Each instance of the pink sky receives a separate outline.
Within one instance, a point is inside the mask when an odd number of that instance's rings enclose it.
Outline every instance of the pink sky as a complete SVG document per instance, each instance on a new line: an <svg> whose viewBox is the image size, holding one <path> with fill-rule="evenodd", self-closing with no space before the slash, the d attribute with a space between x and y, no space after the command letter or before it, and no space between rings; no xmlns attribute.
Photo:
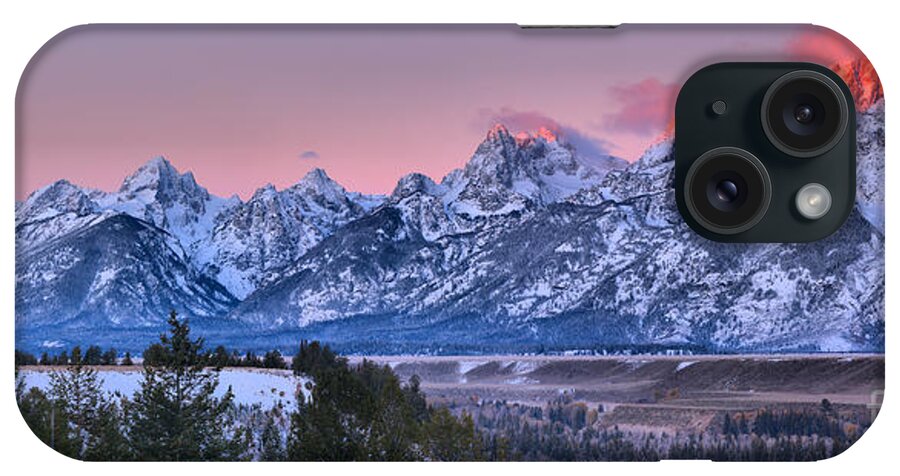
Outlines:
<svg viewBox="0 0 900 476"><path fill-rule="evenodd" d="M678 85L698 67L722 60L785 60L788 53L803 50L810 27L680 26L627 26L616 29L521 29L515 26L341 27L170 27L96 26L74 29L53 40L35 57L24 75L17 97L17 200L62 177L76 184L115 191L125 176L154 156L165 155L180 171L193 171L199 183L221 197L236 193L245 198L268 182L280 188L293 184L311 168L319 167L352 191L387 193L406 172L422 172L437 179L466 162L492 122L501 121L514 130L554 124L590 153L609 152L632 161L665 130Z"/></svg>

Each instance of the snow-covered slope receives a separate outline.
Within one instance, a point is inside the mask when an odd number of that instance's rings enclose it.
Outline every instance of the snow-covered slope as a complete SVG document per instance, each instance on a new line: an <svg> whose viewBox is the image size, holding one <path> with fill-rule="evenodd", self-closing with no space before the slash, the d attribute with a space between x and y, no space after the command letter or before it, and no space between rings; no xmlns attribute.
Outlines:
<svg viewBox="0 0 900 476"><path fill-rule="evenodd" d="M16 206L16 253L20 253L78 229L86 227L102 219L106 216L94 201L93 202L85 191L65 180L60 180L33 192L25 201Z"/></svg>
<svg viewBox="0 0 900 476"><path fill-rule="evenodd" d="M199 186L190 172L182 174L163 157L156 157L145 164L124 180L118 192L112 193L94 192L93 197L100 208L126 214L149 222L175 236L187 252L193 254L199 242L209 236L219 216L227 213L241 202L237 197L225 199L211 195L205 188Z"/></svg>
<svg viewBox="0 0 900 476"><path fill-rule="evenodd" d="M298 272L254 293L231 313L232 318L268 328L294 328L312 325L319 332L355 345L390 334L393 344L418 340L420 346L468 346L476 349L499 343L502 350L529 341L563 346L672 344L721 351L827 350L883 350L883 236L859 208L836 235L816 243L735 245L709 242L690 231L675 208L671 142L663 141L650 148L639 161L574 194L550 195L563 201L544 200L540 187L516 187L517 169L491 160L522 156L508 153L516 144L493 130L466 169L437 185L421 175L404 178L389 202L371 215L346 226L308 252L297 265ZM438 226L453 221L461 208L482 219L504 217L488 226L460 228ZM870 141L873 162L884 152L877 130L860 130ZM872 173L863 166L860 174Z"/></svg>
<svg viewBox="0 0 900 476"><path fill-rule="evenodd" d="M388 198L348 192L318 169L284 191L265 186L245 202L215 197L163 159L154 159L129 177L115 194L84 190L62 180L36 192L16 207L17 270L16 321L19 329L101 329L159 324L171 308L197 317L227 317L220 323L234 323L234 339L239 342L249 325L269 336L292 331L343 343L364 352L376 352L388 345L411 351L453 348L468 351L516 352L547 344L559 348L666 345L721 351L838 350L883 350L883 100L859 114L859 184L857 208L836 235L812 244L717 244L698 237L684 224L675 207L671 140L663 140L648 149L640 160L623 168L613 157L603 167L587 166L565 140L548 131L514 135L501 125L491 129L465 166L437 182L419 173L402 177Z"/></svg>
<svg viewBox="0 0 900 476"><path fill-rule="evenodd" d="M885 148L884 123L884 100L880 99L869 109L857 115L858 128L857 141L857 205L863 215L871 223L883 233L884 229L884 173L885 159L884 152Z"/></svg>
<svg viewBox="0 0 900 476"><path fill-rule="evenodd" d="M378 197L347 193L344 188L328 177L322 169L314 169L293 186L281 191L269 185L256 191L251 199L230 210L202 241L196 252L194 261L205 273L219 281L235 295L242 299L261 285L271 282L313 246L345 224L362 216L380 201Z"/></svg>
<svg viewBox="0 0 900 476"><path fill-rule="evenodd" d="M169 311L175 310L186 316L199 318L221 316L236 304L236 299L218 283L197 273L189 263L178 241L152 224L124 214L115 214L83 228L18 254L16 262L16 325L24 327L56 326L62 328L163 326Z"/></svg>

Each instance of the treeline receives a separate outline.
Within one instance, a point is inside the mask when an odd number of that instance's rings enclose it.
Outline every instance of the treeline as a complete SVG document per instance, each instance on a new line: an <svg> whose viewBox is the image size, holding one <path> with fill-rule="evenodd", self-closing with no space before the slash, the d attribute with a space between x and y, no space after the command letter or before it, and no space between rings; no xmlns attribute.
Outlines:
<svg viewBox="0 0 900 476"><path fill-rule="evenodd" d="M94 364L115 354L92 346L83 353L75 347L58 363L66 368L51 372L49 389L26 388L23 379L17 379L16 396L22 415L33 432L48 445L67 456L89 460L209 460L335 461L396 460L656 461L661 459L764 460L819 460L834 456L853 444L872 422L868 414L839 411L826 399L817 407L791 407L724 413L704 431L673 434L625 431L604 424L605 407L588 405L565 393L541 406L472 399L439 407L428 405L416 375L403 383L391 369L366 360L353 365L321 343L302 341L289 363L275 350L258 357L250 353L242 354L219 347L207 352L201 339L191 339L188 323L170 315L168 332L144 351L141 387L132 395L111 395L103 389L103 381ZM290 368L304 385L295 396L296 405L277 404L272 408L236 404L230 388L220 392L216 368L237 366ZM16 364L33 365L34 358L17 351Z"/></svg>
<svg viewBox="0 0 900 476"><path fill-rule="evenodd" d="M217 368L232 367L264 368L275 369L287 369L288 365L280 351L276 350L271 350L259 357L251 351L241 354L235 350L230 351L223 346L218 346L213 351L205 353L200 357L205 366ZM164 357L166 351L161 344L155 342L142 352L143 365L157 366Z"/></svg>
<svg viewBox="0 0 900 476"><path fill-rule="evenodd" d="M521 342L517 339L487 342L449 343L433 344L422 341L405 342L385 341L367 339L363 341L353 340L346 340L335 343L334 348L344 354L367 355L426 355L473 356L514 354L519 355L580 356L676 355L683 356L710 354L730 354L726 350L690 344L677 345L647 344L643 345L631 344L589 344L579 345L574 350L572 343L549 344Z"/></svg>
<svg viewBox="0 0 900 476"><path fill-rule="evenodd" d="M24 366L49 365L61 366L72 365L110 365L133 366L134 362L130 352L126 352L121 359L114 347L104 351L98 346L91 345L83 353L80 346L73 347L70 353L64 350L52 356L45 352L38 357L30 353L18 350L15 351L15 365L19 367ZM241 354L235 350L229 351L223 346L219 346L210 352L206 352L200 357L205 360L205 366L218 368L231 367L241 367L287 369L288 365L280 351L272 350L258 356L251 351ZM165 352L160 343L153 343L141 353L143 365L155 366L159 364Z"/></svg>
<svg viewBox="0 0 900 476"><path fill-rule="evenodd" d="M45 352L38 357L26 352L18 350L15 351L15 364L17 367L24 366L47 365L116 365L128 366L133 365L131 353L126 352L120 362L117 351L113 348L104 351L98 346L91 345L83 353L80 346L76 346L71 349L71 353L64 351L52 356Z"/></svg>
<svg viewBox="0 0 900 476"><path fill-rule="evenodd" d="M832 405L827 399L823 399L820 410L785 410L779 411L766 409L758 410L750 419L753 425L747 424L747 417L741 413L736 419L727 413L724 417L723 432L727 434L752 434L762 436L776 437L786 435L810 436L815 435L844 440L850 438L852 433L858 432L862 422L852 422L839 418L836 412L832 409Z"/></svg>
<svg viewBox="0 0 900 476"><path fill-rule="evenodd" d="M415 377L404 385L389 368L366 361L354 366L317 342L303 342L290 364L295 373L311 382L297 396L297 410L289 411L282 404L266 410L235 404L231 389L218 393L218 373L209 369L211 353L205 351L202 339L191 339L189 325L172 313L168 320L169 330L145 355L140 388L131 396L105 393L100 374L80 357L76 362L67 356L67 369L51 372L49 389L26 388L23 379L17 378L16 399L26 423L41 440L64 455L87 460L179 460L325 460L476 460L485 458L483 441L470 416L453 416L447 409L428 406ZM277 360L272 353L271 364Z"/></svg>
<svg viewBox="0 0 900 476"><path fill-rule="evenodd" d="M843 415L836 411L828 400L823 400L819 409L764 409L734 414L723 412L721 421L704 431L671 434L646 432L627 432L603 425L604 406L592 407L567 395L563 395L541 407L501 401L485 401L449 406L456 415L471 415L483 438L486 459L537 461L656 461L662 459L707 459L723 461L811 461L825 459L840 453L858 440L872 421L854 414Z"/></svg>

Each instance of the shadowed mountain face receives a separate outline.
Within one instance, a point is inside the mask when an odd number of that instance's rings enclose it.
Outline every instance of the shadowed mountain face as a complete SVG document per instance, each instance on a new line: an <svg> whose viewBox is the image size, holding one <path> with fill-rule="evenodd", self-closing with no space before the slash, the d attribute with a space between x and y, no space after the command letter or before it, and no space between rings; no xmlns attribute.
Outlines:
<svg viewBox="0 0 900 476"><path fill-rule="evenodd" d="M466 166L438 182L417 173L404 176L387 198L349 193L317 169L288 189L261 188L247 201L214 197L163 159L155 159L126 180L119 192L108 194L57 182L17 205L17 333L52 340L79 339L73 330L158 325L171 308L192 317L215 318L221 341L264 348L300 336L332 341L341 349L372 353L409 352L485 352L656 347L716 351L883 351L883 101L860 114L859 202L847 223L834 236L813 244L724 245L701 239L684 225L674 205L671 141L660 142L629 166L612 157L601 167L586 164L563 138L547 132L514 135L500 125L491 129Z"/></svg>
<svg viewBox="0 0 900 476"><path fill-rule="evenodd" d="M167 311L178 308L196 318L210 318L224 314L237 303L236 299L218 283L196 272L188 263L171 236L151 224L127 215L119 214L100 219L95 224L71 233L17 256L16 308L29 311L17 315L17 327L99 328L112 327L152 327L164 325Z"/></svg>

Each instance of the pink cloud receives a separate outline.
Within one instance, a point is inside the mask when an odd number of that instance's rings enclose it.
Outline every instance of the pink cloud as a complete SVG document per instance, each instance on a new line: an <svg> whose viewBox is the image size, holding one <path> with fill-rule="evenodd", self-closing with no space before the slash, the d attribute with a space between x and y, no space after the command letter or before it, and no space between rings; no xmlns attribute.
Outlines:
<svg viewBox="0 0 900 476"><path fill-rule="evenodd" d="M605 116L603 122L604 129L618 132L622 132L645 136L658 136L664 132L673 115L675 100L678 88L674 85L664 83L655 78L648 78L636 83L621 85L610 88L610 97L619 105L619 109Z"/></svg>
<svg viewBox="0 0 900 476"><path fill-rule="evenodd" d="M834 31L825 28L815 27L795 35L788 43L786 49L789 55L797 60L817 63L825 65L864 57L861 51L851 42Z"/></svg>

